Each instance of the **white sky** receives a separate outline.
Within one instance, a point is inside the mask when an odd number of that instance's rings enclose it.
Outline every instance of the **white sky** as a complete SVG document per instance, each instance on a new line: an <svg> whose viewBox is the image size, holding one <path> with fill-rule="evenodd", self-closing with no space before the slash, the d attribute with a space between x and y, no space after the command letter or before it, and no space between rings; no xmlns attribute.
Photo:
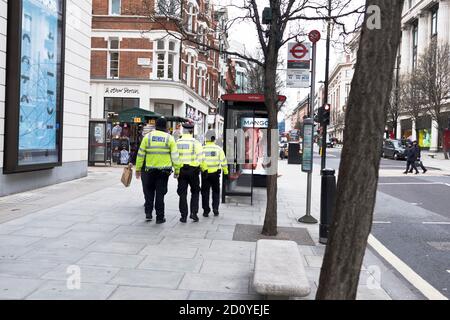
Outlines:
<svg viewBox="0 0 450 320"><path fill-rule="evenodd" d="M237 41L244 44L248 51L252 52L259 47L259 41L254 23L249 20L244 22L236 23L230 31L229 36L230 40ZM317 48L317 59L316 82L323 81L325 77L326 24L322 21L314 22L305 21L303 28L306 32L316 29L322 33L322 38L319 42ZM302 101L309 93L311 89L289 89L285 88L283 94L288 97L286 110L290 111L294 109L299 101L298 96ZM228 12L229 20L243 15L242 11L234 7L229 4L241 5L245 0L215 0L214 2L221 6L228 6ZM331 46L330 63L330 72L332 71L339 55L342 50L337 50ZM260 15L262 15L262 11L268 4L268 0L257 0ZM351 0L351 7L357 7L364 4L365 0ZM286 60L287 56L287 46L280 50L281 59ZM285 81L286 73L280 70L280 77ZM345 22L350 23L356 18L349 18ZM320 84L316 83L316 93ZM333 4L334 2L343 0L333 0ZM283 117L280 114L280 121ZM309 41L306 36L305 40Z"/></svg>

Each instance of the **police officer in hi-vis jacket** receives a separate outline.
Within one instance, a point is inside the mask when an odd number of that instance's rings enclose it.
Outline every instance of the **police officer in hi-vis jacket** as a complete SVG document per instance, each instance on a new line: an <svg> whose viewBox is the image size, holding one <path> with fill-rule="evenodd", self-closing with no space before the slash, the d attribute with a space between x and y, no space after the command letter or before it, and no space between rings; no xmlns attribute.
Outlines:
<svg viewBox="0 0 450 320"><path fill-rule="evenodd" d="M200 178L201 166L203 166L203 149L201 143L193 137L194 127L194 123L183 123L183 134L180 139L177 140L177 147L179 154L179 167L176 168L175 173L175 177L178 178L178 187L177 192L180 198L179 201L179 208L181 215L180 222L186 223L189 210L187 199L187 191L189 186L191 191L190 210L190 218L196 222L200 221L198 217L200 188Z"/></svg>
<svg viewBox="0 0 450 320"><path fill-rule="evenodd" d="M224 152L222 148L215 144L215 131L209 130L206 135L206 144L203 148L204 161L205 165L202 174L202 186L201 186L203 215L204 217L208 217L211 210L209 203L210 188L212 191L212 207L214 216L219 216L220 190L220 175L223 170L224 175L228 175L228 169L227 160Z"/></svg>
<svg viewBox="0 0 450 320"><path fill-rule="evenodd" d="M136 164L136 178L139 179L142 177L142 182L145 199L145 212L147 221L152 221L152 214L154 206L156 211L156 223L159 224L166 222L165 215L165 209L164 198L168 190L168 179L172 172L172 167L177 170L179 157L177 147L173 137L166 132L167 122L165 118L159 118L156 122L156 130L149 133L142 140L137 157Z"/></svg>

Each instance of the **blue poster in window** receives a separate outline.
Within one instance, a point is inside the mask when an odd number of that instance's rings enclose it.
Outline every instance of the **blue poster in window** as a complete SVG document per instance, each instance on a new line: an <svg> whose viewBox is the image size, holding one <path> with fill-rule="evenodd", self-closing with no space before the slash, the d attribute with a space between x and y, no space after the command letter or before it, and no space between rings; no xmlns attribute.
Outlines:
<svg viewBox="0 0 450 320"><path fill-rule="evenodd" d="M62 22L61 7L61 0L22 0L22 20L21 53L19 133L19 165L27 165L58 162L58 147L59 149L58 133L59 129L58 116L60 109L59 95L61 71L61 39L62 35L61 28Z"/></svg>

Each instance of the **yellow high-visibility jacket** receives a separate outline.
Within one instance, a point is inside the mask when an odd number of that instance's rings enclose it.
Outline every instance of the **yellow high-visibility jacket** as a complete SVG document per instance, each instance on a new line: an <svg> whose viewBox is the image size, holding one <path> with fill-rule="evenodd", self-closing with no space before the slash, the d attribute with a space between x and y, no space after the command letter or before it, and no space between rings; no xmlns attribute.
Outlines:
<svg viewBox="0 0 450 320"><path fill-rule="evenodd" d="M204 170L204 166L203 149L201 144L198 140L194 139L191 134L183 134L181 138L176 142L179 155L179 166L175 169L175 174L179 174L180 168L184 165L188 165L194 167L201 167L202 171Z"/></svg>
<svg viewBox="0 0 450 320"><path fill-rule="evenodd" d="M213 142L206 142L206 144L203 148L204 159L206 170L208 173L214 173L221 169L225 175L229 174L228 173L228 166L224 151L221 147L217 145Z"/></svg>
<svg viewBox="0 0 450 320"><path fill-rule="evenodd" d="M176 169L179 165L179 153L174 138L169 134L162 131L156 130L147 134L143 139L141 143L136 162L136 171L138 172L143 169L144 158L145 160L145 170L155 169L164 170L162 169L169 170L173 167Z"/></svg>

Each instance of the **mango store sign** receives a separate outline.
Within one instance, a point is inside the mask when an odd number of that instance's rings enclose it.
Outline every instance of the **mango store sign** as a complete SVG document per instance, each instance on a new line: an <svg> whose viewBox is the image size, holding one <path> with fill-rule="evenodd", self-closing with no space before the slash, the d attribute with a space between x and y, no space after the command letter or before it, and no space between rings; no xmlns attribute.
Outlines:
<svg viewBox="0 0 450 320"><path fill-rule="evenodd" d="M121 97L132 96L138 96L139 94L139 90L138 88L128 87L118 87L114 86L116 87L105 87L105 96Z"/></svg>

